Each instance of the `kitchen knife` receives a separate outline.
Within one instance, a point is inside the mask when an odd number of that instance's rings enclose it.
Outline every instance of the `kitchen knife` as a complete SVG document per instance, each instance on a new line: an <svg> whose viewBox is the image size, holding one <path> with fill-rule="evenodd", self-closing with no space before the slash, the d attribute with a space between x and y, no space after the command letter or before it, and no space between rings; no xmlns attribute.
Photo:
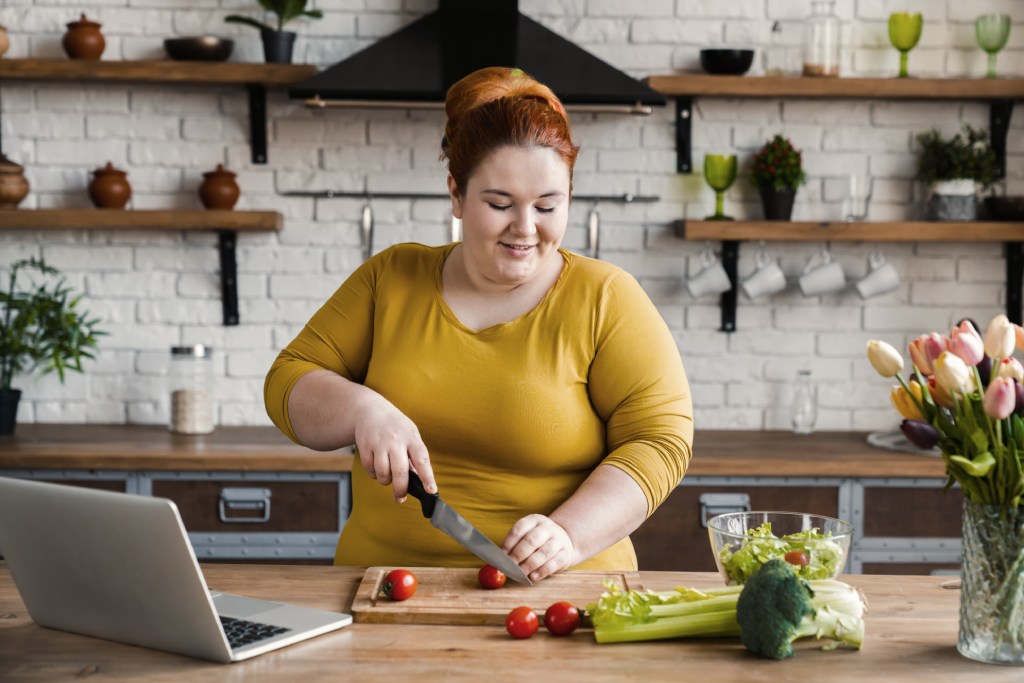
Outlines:
<svg viewBox="0 0 1024 683"><path fill-rule="evenodd" d="M530 579L514 560L441 499L438 494L427 493L418 475L410 470L409 474L408 493L419 500L424 517L429 518L432 525L452 538L479 558L506 574L508 578L520 583L533 586Z"/></svg>

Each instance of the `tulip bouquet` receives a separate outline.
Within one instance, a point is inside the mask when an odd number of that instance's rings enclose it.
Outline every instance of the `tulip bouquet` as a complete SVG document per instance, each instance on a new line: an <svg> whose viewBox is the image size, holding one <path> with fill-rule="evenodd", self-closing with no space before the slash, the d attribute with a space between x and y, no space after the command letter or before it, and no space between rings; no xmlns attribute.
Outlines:
<svg viewBox="0 0 1024 683"><path fill-rule="evenodd" d="M909 344L908 350L913 365L909 382L901 376L905 361L897 350L885 342L873 340L867 342L867 356L873 367L884 377L896 378L899 384L890 391L890 401L903 418L900 431L914 444L926 449L938 446L945 462L948 477L947 488L957 482L970 502L1014 509L1020 507L1024 490L1024 367L1013 355L1015 347L1024 349L1024 329L1011 323L1004 314L991 320L983 338L970 320L961 321L946 338L934 332L918 337Z"/></svg>

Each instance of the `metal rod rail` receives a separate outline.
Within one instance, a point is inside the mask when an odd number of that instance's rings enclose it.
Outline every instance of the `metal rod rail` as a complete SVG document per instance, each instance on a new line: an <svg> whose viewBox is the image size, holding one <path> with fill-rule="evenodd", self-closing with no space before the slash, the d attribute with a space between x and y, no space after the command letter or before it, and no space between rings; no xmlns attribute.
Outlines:
<svg viewBox="0 0 1024 683"><path fill-rule="evenodd" d="M434 199L441 200L448 199L450 195L443 193L388 192L355 191L313 190L309 191L288 191L279 193L284 196L299 197L309 197L323 199L348 198L355 198L371 200L378 199ZM636 195L629 193L619 195L572 195L574 201L590 202L621 203L653 203L661 200L659 195Z"/></svg>

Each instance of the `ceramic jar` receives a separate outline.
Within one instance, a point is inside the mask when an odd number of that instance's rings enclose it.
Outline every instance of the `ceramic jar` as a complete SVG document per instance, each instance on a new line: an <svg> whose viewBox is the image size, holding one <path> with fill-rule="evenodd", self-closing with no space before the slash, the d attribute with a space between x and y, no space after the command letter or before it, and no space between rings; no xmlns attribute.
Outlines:
<svg viewBox="0 0 1024 683"><path fill-rule="evenodd" d="M15 209L29 192L30 186L23 174L23 167L10 160L4 155L0 153L0 209Z"/></svg>
<svg viewBox="0 0 1024 683"><path fill-rule="evenodd" d="M8 51L10 45L9 36L5 27L0 24L0 58Z"/></svg>
<svg viewBox="0 0 1024 683"><path fill-rule="evenodd" d="M66 25L68 29L62 40L62 46L70 59L99 60L104 51L105 47L105 40L100 30L101 24L90 20L83 13L78 21L71 22Z"/></svg>
<svg viewBox="0 0 1024 683"><path fill-rule="evenodd" d="M127 173L114 167L109 161L104 167L92 171L93 178L89 185L88 190L91 199L96 208L111 209L123 209L127 204L132 194L131 186L127 180Z"/></svg>
<svg viewBox="0 0 1024 683"><path fill-rule="evenodd" d="M218 164L217 169L203 174L204 179L199 189L199 197L204 207L208 209L214 209L229 210L233 208L240 195L240 188L235 180L236 174L225 169L222 164Z"/></svg>

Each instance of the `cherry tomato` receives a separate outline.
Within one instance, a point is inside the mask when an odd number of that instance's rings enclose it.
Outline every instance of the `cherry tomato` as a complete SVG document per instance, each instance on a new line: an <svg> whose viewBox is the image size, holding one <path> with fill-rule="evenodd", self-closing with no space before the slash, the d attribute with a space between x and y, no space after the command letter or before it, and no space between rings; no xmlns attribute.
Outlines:
<svg viewBox="0 0 1024 683"><path fill-rule="evenodd" d="M809 557L803 550L793 550L786 553L784 556L785 561L793 565L800 567L807 566L809 563Z"/></svg>
<svg viewBox="0 0 1024 683"><path fill-rule="evenodd" d="M481 586L486 589L498 589L504 586L507 578L505 574L493 566L486 564L478 571L478 579Z"/></svg>
<svg viewBox="0 0 1024 683"><path fill-rule="evenodd" d="M549 606L544 615L544 625L553 635L569 635L578 628L581 619L579 609L568 602L560 601Z"/></svg>
<svg viewBox="0 0 1024 683"><path fill-rule="evenodd" d="M512 610L506 618L506 629L511 636L518 639L525 639L530 637L538 630L539 624L539 620L535 612L529 606L521 606Z"/></svg>
<svg viewBox="0 0 1024 683"><path fill-rule="evenodd" d="M388 573L385 577L381 587L381 593L387 597L394 601L403 601L408 599L414 595L418 586L418 581L415 575L411 571L403 569L395 569Z"/></svg>

